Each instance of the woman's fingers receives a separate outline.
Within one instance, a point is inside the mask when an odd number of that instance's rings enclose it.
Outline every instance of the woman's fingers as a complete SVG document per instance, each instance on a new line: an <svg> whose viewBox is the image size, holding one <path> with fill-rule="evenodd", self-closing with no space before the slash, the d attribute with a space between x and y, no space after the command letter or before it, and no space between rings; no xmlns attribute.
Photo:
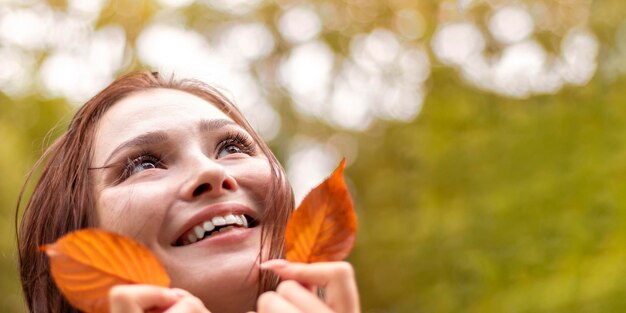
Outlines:
<svg viewBox="0 0 626 313"><path fill-rule="evenodd" d="M314 294L297 282L292 280L288 280L280 283L277 288L276 292L286 300L294 305L301 311L307 313L332 313L332 310Z"/></svg>
<svg viewBox="0 0 626 313"><path fill-rule="evenodd" d="M201 300L184 290L180 289L173 289L148 285L120 285L112 288L109 294L110 313L136 313L153 312L176 313L208 313L209 311L204 306Z"/></svg>
<svg viewBox="0 0 626 313"><path fill-rule="evenodd" d="M297 263L293 263L282 260L273 260L262 263L260 268L269 269L273 271L284 280L294 280L305 285L317 286L325 289L326 295L326 303L331 309L341 313L351 313L360 312L360 308L356 283L352 266L346 262L324 262L309 264Z"/></svg>
<svg viewBox="0 0 626 313"><path fill-rule="evenodd" d="M151 309L166 308L173 304L182 297L180 291L162 287L147 285L120 285L112 288L109 293L110 313L142 313L147 310Z"/></svg>
<svg viewBox="0 0 626 313"><path fill-rule="evenodd" d="M276 292L271 291L263 293L258 299L257 302L257 313L274 313L278 312L283 313L305 313L300 310L292 303L286 300Z"/></svg>
<svg viewBox="0 0 626 313"><path fill-rule="evenodd" d="M196 297L185 291L183 292L187 293L163 313L210 313L206 308L200 299Z"/></svg>

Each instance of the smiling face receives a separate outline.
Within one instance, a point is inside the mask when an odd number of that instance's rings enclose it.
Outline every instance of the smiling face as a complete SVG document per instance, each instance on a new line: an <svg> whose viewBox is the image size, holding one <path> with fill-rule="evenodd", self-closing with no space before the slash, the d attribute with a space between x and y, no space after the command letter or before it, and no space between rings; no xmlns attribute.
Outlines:
<svg viewBox="0 0 626 313"><path fill-rule="evenodd" d="M258 285L258 272L255 265L259 252L264 201L272 178L268 161L247 132L212 104L186 92L170 89L148 89L127 96L111 107L99 121L96 131L91 167L107 167L93 172L97 222L99 227L129 236L146 245L165 266L172 280L172 286L185 289L202 299L212 312L240 312L253 309Z"/></svg>

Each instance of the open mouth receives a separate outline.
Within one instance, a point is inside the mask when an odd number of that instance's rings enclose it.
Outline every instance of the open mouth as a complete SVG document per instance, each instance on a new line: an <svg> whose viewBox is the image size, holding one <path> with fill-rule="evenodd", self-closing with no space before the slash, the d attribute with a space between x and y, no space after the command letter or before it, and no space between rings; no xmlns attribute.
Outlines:
<svg viewBox="0 0 626 313"><path fill-rule="evenodd" d="M179 237L173 245L177 247L189 245L206 239L216 234L229 231L236 228L252 228L257 226L258 222L253 218L245 214L228 214L223 216L216 216L209 220L204 221L194 226L190 229L183 233L183 235Z"/></svg>

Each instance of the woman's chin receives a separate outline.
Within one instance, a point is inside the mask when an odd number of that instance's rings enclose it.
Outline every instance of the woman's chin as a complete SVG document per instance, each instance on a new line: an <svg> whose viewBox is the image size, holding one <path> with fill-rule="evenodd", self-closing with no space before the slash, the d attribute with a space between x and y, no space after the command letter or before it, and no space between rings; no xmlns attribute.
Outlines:
<svg viewBox="0 0 626 313"><path fill-rule="evenodd" d="M172 287L184 289L201 299L211 312L245 312L253 310L258 290L259 276L258 260L259 248L259 242L255 241L247 245L240 246L233 250L229 249L204 253L202 246L188 247L194 252L185 254L184 258L177 257L169 259L170 262L166 262L166 266L172 280Z"/></svg>
<svg viewBox="0 0 626 313"><path fill-rule="evenodd" d="M247 312L253 310L256 300L258 290L259 272L255 265L252 267L248 266L244 268L223 268L218 275L218 271L212 271L211 274L205 273L201 273L192 277L185 277L186 281L172 279L172 287L184 289L190 292L201 300L210 311L215 313L234 312ZM226 264L229 260L221 260Z"/></svg>
<svg viewBox="0 0 626 313"><path fill-rule="evenodd" d="M257 289L255 284L254 288L249 288L251 290L241 291L237 294L230 294L229 298L225 297L217 298L213 295L204 296L200 295L199 297L210 312L219 313L238 313L254 311L257 297Z"/></svg>

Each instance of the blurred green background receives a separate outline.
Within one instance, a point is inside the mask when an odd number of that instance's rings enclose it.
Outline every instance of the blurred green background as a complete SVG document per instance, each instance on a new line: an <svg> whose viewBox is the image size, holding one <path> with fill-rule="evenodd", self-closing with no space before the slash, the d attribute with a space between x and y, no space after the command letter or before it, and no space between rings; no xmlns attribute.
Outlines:
<svg viewBox="0 0 626 313"><path fill-rule="evenodd" d="M195 77L226 89L268 141L285 166L299 198L333 169L343 155L349 160L347 173L360 221L357 245L349 259L356 268L364 312L626 312L626 137L626 2L619 0L526 1L470 0L449 1L381 0L312 1L214 0L50 1L0 0L0 174L0 311L24 312L16 271L14 220L15 203L26 174L46 145L63 129L76 108L119 74L144 67L183 77Z"/></svg>

